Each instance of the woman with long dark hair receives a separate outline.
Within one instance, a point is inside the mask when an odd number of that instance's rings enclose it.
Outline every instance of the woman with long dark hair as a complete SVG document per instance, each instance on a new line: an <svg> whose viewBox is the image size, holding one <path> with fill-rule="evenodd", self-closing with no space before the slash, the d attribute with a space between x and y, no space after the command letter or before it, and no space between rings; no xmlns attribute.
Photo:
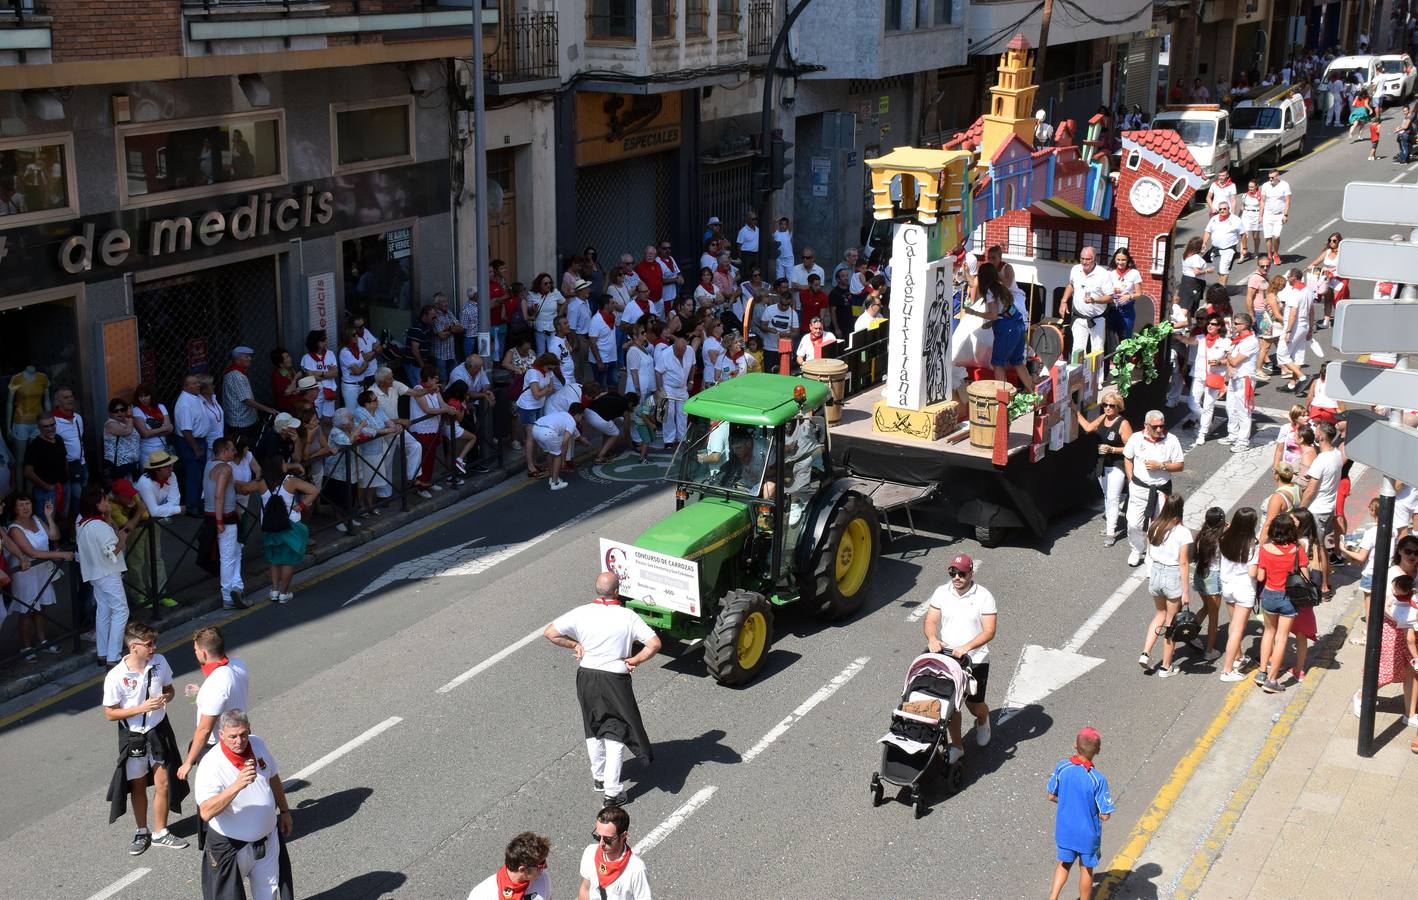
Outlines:
<svg viewBox="0 0 1418 900"><path fill-rule="evenodd" d="M1142 278L1127 247L1117 247L1111 258L1112 266L1109 272L1112 281L1113 301L1105 315L1111 330L1121 339L1131 336L1135 326L1136 315L1135 302L1142 294Z"/></svg>
<svg viewBox="0 0 1418 900"><path fill-rule="evenodd" d="M1180 291L1182 306L1189 312L1195 311L1199 306L1206 289L1205 275L1215 271L1206 261L1202 254L1203 239L1198 236L1190 239L1183 250L1182 274L1180 281Z"/></svg>
<svg viewBox="0 0 1418 900"><path fill-rule="evenodd" d="M295 566L303 560L307 548L309 535L308 526L301 521L303 510L318 497L319 492L314 485L293 475L284 472L281 457L273 456L264 461L262 468L266 489L261 495L261 507L263 514L263 547L270 573L269 601L276 604L288 603L293 597L290 586ZM266 530L265 511L272 506L272 498L279 498L278 503L285 510L289 528L271 531Z"/></svg>
<svg viewBox="0 0 1418 900"><path fill-rule="evenodd" d="M1257 602L1256 584L1253 573L1258 561L1257 525L1259 517L1254 508L1244 507L1235 512L1218 542L1218 550L1221 598L1230 608L1226 646L1220 680L1228 682L1241 681L1244 677L1242 671L1249 662L1249 658L1239 652L1251 613Z"/></svg>
<svg viewBox="0 0 1418 900"><path fill-rule="evenodd" d="M1150 572L1149 591L1154 601L1155 613L1149 624L1139 662L1145 671L1153 671L1151 652L1159 634L1163 634L1163 653L1161 665L1154 670L1157 677L1165 678L1177 673L1172 664L1176 644L1165 632L1174 617L1189 601L1188 563L1190 547L1193 541L1193 534L1182 522L1184 511L1184 497L1177 492L1168 496L1148 529L1146 552Z"/></svg>
<svg viewBox="0 0 1418 900"><path fill-rule="evenodd" d="M1026 325L1023 317L1015 306L1012 294L1004 285L998 269L992 263L982 263L977 272L977 306L962 305L961 311L984 319L993 332L991 360L994 376L997 380L1008 382L1007 368L1013 368L1024 390L1032 393L1033 381L1025 365L1025 339Z"/></svg>
<svg viewBox="0 0 1418 900"><path fill-rule="evenodd" d="M1320 562L1325 552L1313 514L1306 508L1300 507L1293 510L1290 515L1295 521L1298 540L1309 560L1307 573L1312 582L1323 578ZM1295 639L1295 663L1290 672L1297 684L1304 680L1308 643L1318 639L1317 623L1313 607L1300 607L1290 629Z"/></svg>
<svg viewBox="0 0 1418 900"><path fill-rule="evenodd" d="M1219 541L1227 526L1225 510L1214 506L1207 509L1201 529L1197 531L1191 550L1193 566L1193 590L1200 596L1207 623L1206 639L1204 646L1199 638L1194 638L1190 644L1196 649L1204 651L1206 661L1212 662L1222 655L1215 647L1217 639L1221 598Z"/></svg>

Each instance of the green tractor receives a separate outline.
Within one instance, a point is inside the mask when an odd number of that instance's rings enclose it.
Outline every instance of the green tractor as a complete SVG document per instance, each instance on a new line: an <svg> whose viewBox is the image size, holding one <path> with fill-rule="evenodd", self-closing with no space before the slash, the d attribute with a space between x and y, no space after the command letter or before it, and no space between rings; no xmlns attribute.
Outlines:
<svg viewBox="0 0 1418 900"><path fill-rule="evenodd" d="M817 381L752 372L707 389L685 403L689 426L665 477L675 485L676 511L645 530L630 546L603 541L604 566L622 573L622 596L627 604L660 634L684 641L703 639L706 669L721 684L738 685L750 681L764 665L773 636L775 607L797 604L830 621L848 617L862 607L880 549L878 512L851 477L834 466L827 447L828 431L823 409L829 390Z"/></svg>

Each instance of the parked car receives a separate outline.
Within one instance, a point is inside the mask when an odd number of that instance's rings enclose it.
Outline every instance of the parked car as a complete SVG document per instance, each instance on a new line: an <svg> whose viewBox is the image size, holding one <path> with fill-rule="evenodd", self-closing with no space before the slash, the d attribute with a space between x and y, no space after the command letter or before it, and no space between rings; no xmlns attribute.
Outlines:
<svg viewBox="0 0 1418 900"><path fill-rule="evenodd" d="M1241 101L1231 112L1231 126L1242 157L1257 163L1267 162L1277 166L1289 153L1303 150L1307 129L1307 120L1304 99L1299 93L1285 86L1253 99Z"/></svg>
<svg viewBox="0 0 1418 900"><path fill-rule="evenodd" d="M1399 104L1413 95L1418 71L1408 54L1386 54L1378 57L1376 62L1373 92L1375 97L1382 97L1384 105L1390 106Z"/></svg>

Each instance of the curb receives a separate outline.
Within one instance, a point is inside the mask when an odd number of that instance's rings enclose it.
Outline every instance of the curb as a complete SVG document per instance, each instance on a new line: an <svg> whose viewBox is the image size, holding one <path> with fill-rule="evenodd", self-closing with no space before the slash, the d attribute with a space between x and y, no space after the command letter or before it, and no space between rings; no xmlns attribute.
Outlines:
<svg viewBox="0 0 1418 900"><path fill-rule="evenodd" d="M435 495L434 500L424 500L404 511L398 511L379 520L377 529L362 529L354 534L341 535L331 528L330 533L339 537L335 540L321 540L315 549L295 570L300 572L338 557L389 533L486 491L507 480L524 467L519 455L514 463L488 473L474 475L460 488L446 490ZM71 653L40 670L17 676L0 684L0 703L7 702L81 670L95 670L91 653ZM204 591L202 596L150 620L153 625L164 631L220 609L220 597L207 591L215 582L209 577L193 587ZM259 564L252 569L247 597L255 596L269 581L265 564Z"/></svg>

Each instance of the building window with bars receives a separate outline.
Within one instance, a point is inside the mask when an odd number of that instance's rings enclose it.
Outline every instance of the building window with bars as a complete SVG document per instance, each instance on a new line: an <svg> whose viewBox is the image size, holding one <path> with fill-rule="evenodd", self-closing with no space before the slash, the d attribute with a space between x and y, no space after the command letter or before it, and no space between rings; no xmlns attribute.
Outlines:
<svg viewBox="0 0 1418 900"><path fill-rule="evenodd" d="M709 11L710 0L685 0L685 38L705 37L708 33Z"/></svg>
<svg viewBox="0 0 1418 900"><path fill-rule="evenodd" d="M1056 253L1056 259L1060 261L1069 261L1076 258L1078 247L1078 237L1077 232L1060 230L1057 234Z"/></svg>
<svg viewBox="0 0 1418 900"><path fill-rule="evenodd" d="M982 223L973 230L971 238L971 251L977 254L983 254L985 251L985 242L986 238L985 229L985 225Z"/></svg>
<svg viewBox="0 0 1418 900"><path fill-rule="evenodd" d="M1169 235L1161 234L1153 238L1151 273L1155 275L1162 275L1164 272L1168 250Z"/></svg>
<svg viewBox="0 0 1418 900"><path fill-rule="evenodd" d="M587 4L588 32L589 39L608 41L634 41L636 36L636 0L592 0ZM672 23L670 30L672 35L673 30Z"/></svg>
<svg viewBox="0 0 1418 900"><path fill-rule="evenodd" d="M1009 226L1007 234L1007 253L1018 256L1028 256L1028 237L1029 229L1024 226Z"/></svg>
<svg viewBox="0 0 1418 900"><path fill-rule="evenodd" d="M1035 258L1047 260L1053 258L1053 232L1048 229L1034 229L1033 236L1033 254Z"/></svg>
<svg viewBox="0 0 1418 900"><path fill-rule="evenodd" d="M1103 246L1102 235L1097 233L1084 233L1083 238L1083 246L1093 248L1096 254L1101 254Z"/></svg>
<svg viewBox="0 0 1418 900"><path fill-rule="evenodd" d="M1116 253L1118 249L1125 249L1129 247L1129 237L1125 235L1115 235L1110 237L1109 242L1109 252L1110 256Z"/></svg>
<svg viewBox="0 0 1418 900"><path fill-rule="evenodd" d="M674 40L676 36L676 28L675 21L677 9L675 0L650 0L651 14L652 40L659 41Z"/></svg>

